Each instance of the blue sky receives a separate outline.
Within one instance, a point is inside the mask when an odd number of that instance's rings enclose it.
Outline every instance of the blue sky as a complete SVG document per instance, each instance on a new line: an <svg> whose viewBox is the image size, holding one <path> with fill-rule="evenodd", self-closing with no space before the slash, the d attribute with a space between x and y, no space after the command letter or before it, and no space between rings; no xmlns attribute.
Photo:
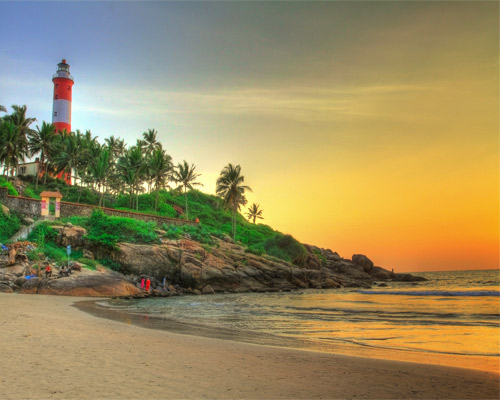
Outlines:
<svg viewBox="0 0 500 400"><path fill-rule="evenodd" d="M205 191L214 193L216 177L226 163L241 164L247 182L255 191L248 198L262 205L267 223L304 241L332 248L348 258L354 252L373 254L380 265L412 268L424 263L441 266L449 254L428 258L419 255L437 252L432 243L446 241L449 251L462 240L448 233L442 237L423 239L424 231L447 232L454 215L469 215L466 226L474 225L476 233L469 241L488 248L487 266L498 264L493 258L499 228L483 221L498 220L498 172L498 129L498 4L494 2L40 2L0 2L0 105L27 104L30 116L50 121L52 108L52 76L60 59L68 59L74 79L72 129L90 130L102 139L111 135L123 137L130 145L148 128L156 128L164 146L177 163L185 159L197 165ZM460 190L465 187L490 199L479 206L484 212L480 216L471 211L476 200ZM456 255L456 262L472 263L476 259L470 250L470 256ZM412 241L419 244L414 254L408 252ZM394 236L407 241L396 240L401 251L394 252ZM488 232L488 239L481 238L480 230ZM435 197L443 200L436 206Z"/></svg>

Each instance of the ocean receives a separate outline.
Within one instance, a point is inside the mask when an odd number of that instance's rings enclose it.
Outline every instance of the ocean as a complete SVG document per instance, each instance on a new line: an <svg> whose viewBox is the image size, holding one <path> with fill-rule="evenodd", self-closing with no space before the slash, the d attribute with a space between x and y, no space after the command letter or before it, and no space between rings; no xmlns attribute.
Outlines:
<svg viewBox="0 0 500 400"><path fill-rule="evenodd" d="M496 270L476 270L471 271L422 272L414 274L425 277L429 281L412 283L388 282L386 287L376 286L370 289L349 288L325 290L300 290L291 292L227 294L124 300L99 301L95 312L99 315L152 328L190 334L276 346L292 347L307 350L472 368L498 371L500 355L500 272Z"/></svg>

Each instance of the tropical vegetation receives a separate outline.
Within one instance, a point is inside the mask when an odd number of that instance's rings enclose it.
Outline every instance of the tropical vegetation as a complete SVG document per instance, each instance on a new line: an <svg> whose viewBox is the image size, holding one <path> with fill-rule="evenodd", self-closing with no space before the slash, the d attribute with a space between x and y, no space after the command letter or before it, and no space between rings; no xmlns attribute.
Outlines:
<svg viewBox="0 0 500 400"><path fill-rule="evenodd" d="M259 204L252 204L246 214L251 223L239 212L247 203L246 194L252 190L245 182L240 165L226 164L216 182L216 196L206 194L194 189L203 185L199 181L200 174L194 165L185 160L175 165L171 157L158 139L158 131L149 128L132 146L119 137L111 136L101 142L90 131L56 132L55 126L44 121L34 129L35 119L27 116L27 106L13 106L10 114L6 107L0 106L0 112L5 113L0 118L0 171L3 166L4 177L0 177L0 186L7 186L10 194L18 195L11 182L19 164L30 158L38 157L38 175L33 177L24 176L23 196L38 198L41 190L60 191L66 201L88 204L125 210L145 212L170 217L179 217L200 221L197 225L174 226L166 223L161 226L132 219L111 217L98 210L89 218L74 217L67 220L87 228L87 239L101 245L113 248L119 240L146 243L160 242L154 229L164 229L166 237L173 239L189 237L200 242L205 246L213 246L216 238L230 238L246 247L246 251L260 255L265 254L298 263L303 261L305 250L303 246L289 235L284 235L263 224L256 224L257 219L263 219ZM46 252L61 258L64 254L52 243L54 232L43 224L31 234L35 239L43 241ZM19 219L15 216L1 215L0 220L0 229L5 226L19 227Z"/></svg>

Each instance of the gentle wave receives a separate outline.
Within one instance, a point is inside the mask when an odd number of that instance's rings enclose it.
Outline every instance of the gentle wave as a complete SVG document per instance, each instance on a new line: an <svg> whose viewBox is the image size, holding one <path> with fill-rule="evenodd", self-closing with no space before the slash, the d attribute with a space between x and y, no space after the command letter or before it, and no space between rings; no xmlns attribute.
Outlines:
<svg viewBox="0 0 500 400"><path fill-rule="evenodd" d="M418 296L427 296L450 297L472 297L470 296L479 297L500 297L500 291L495 291L491 290L487 291L444 291L440 290L422 291L377 291L361 290L356 292L363 294L386 295Z"/></svg>

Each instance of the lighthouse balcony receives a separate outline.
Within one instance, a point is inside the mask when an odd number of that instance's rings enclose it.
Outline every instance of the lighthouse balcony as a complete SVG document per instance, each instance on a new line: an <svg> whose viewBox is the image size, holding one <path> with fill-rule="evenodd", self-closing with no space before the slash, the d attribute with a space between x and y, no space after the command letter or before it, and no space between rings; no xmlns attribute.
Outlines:
<svg viewBox="0 0 500 400"><path fill-rule="evenodd" d="M74 82L74 79L72 75L65 71L59 71L54 74L53 73L52 79L61 78L69 79L70 80Z"/></svg>

